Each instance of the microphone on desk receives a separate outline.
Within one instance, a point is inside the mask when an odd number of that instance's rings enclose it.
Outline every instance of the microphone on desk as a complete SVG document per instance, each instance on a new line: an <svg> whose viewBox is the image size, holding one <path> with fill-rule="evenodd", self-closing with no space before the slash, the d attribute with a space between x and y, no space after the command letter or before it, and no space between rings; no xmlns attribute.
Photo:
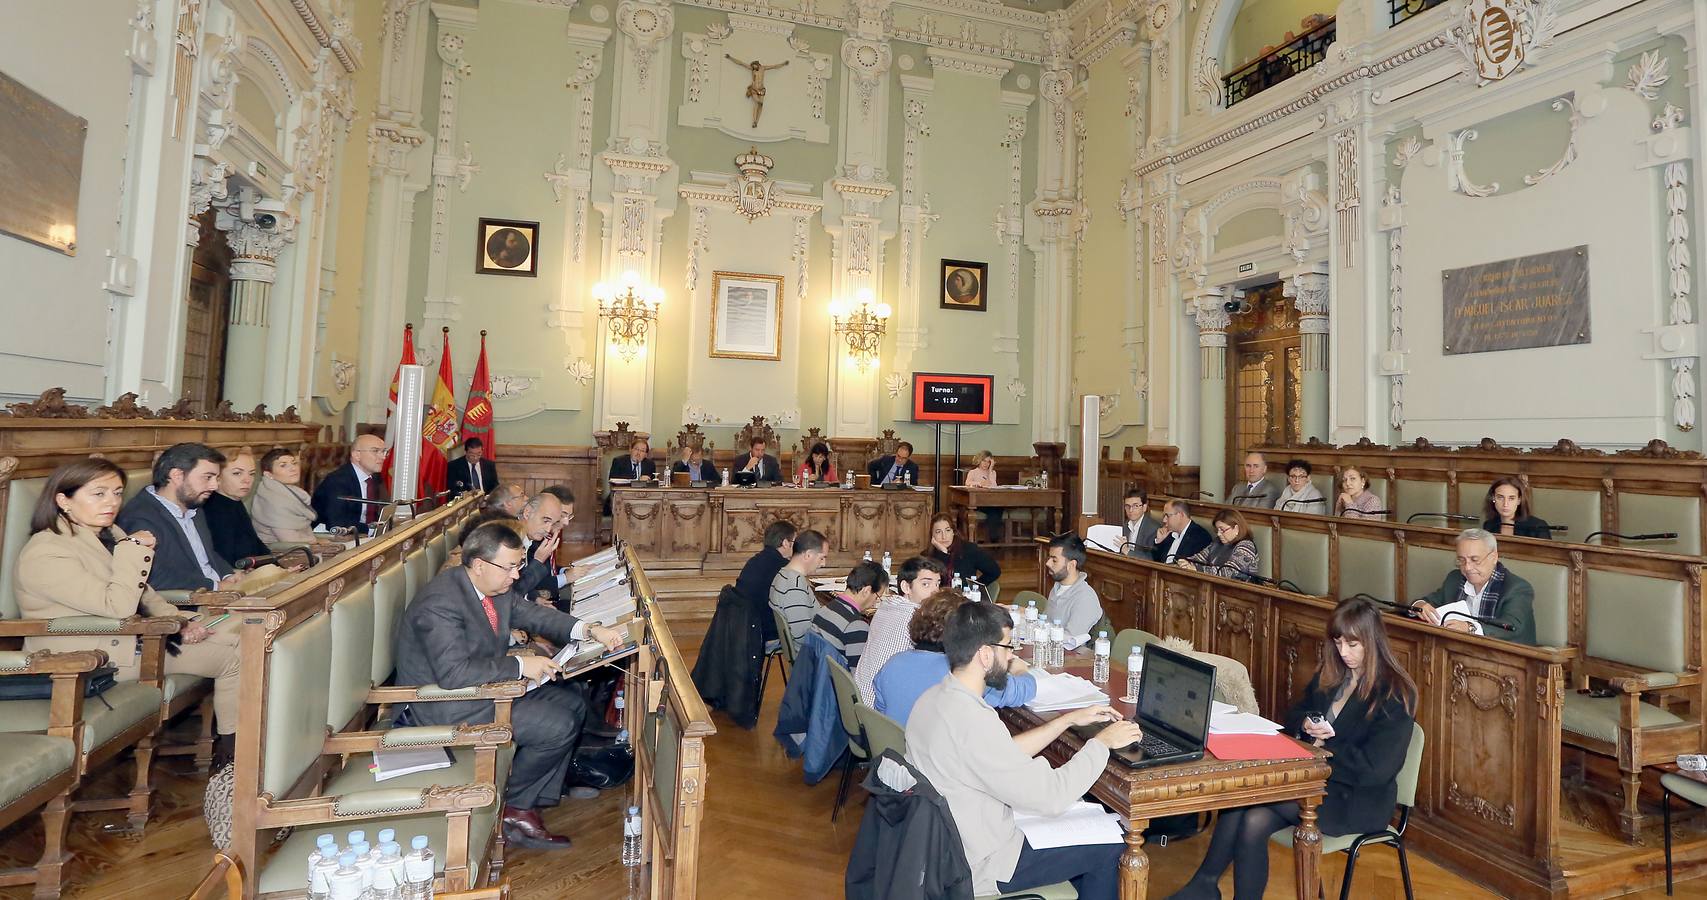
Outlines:
<svg viewBox="0 0 1707 900"><path fill-rule="evenodd" d="M1099 549L1119 555L1124 551L1118 550L1088 538L1084 539L1086 544Z"/></svg>
<svg viewBox="0 0 1707 900"><path fill-rule="evenodd" d="M1569 531L1569 526L1564 524L1558 524L1556 525L1551 525L1547 526L1547 529L1552 532L1565 532Z"/></svg>
<svg viewBox="0 0 1707 900"><path fill-rule="evenodd" d="M1327 500L1320 498L1314 499L1291 499L1283 502L1280 508L1283 511L1292 504L1304 504L1319 503L1325 506Z"/></svg>
<svg viewBox="0 0 1707 900"><path fill-rule="evenodd" d="M1596 537L1606 535L1615 537L1624 540L1640 541L1653 540L1675 540L1679 534L1675 532L1666 532L1625 534L1609 531L1595 531L1584 537L1582 542L1586 543Z"/></svg>
<svg viewBox="0 0 1707 900"><path fill-rule="evenodd" d="M1394 601L1381 598L1362 592L1351 595L1350 599L1362 599L1391 608L1394 613L1403 617L1414 619L1419 618L1419 613L1412 606Z"/></svg>
<svg viewBox="0 0 1707 900"><path fill-rule="evenodd" d="M1195 498L1212 498L1215 496L1213 492L1205 491L1200 490L1200 491L1195 492L1191 495Z"/></svg>
<svg viewBox="0 0 1707 900"><path fill-rule="evenodd" d="M232 562L232 566L239 571L245 571L269 564L284 565L284 560L292 556L300 554L304 557L307 566L317 565L318 560L307 547L298 547L272 554L246 557Z"/></svg>
<svg viewBox="0 0 1707 900"><path fill-rule="evenodd" d="M1271 586L1301 594L1308 593L1289 580L1284 578L1276 579L1252 573L1248 577L1250 582L1258 584Z"/></svg>
<svg viewBox="0 0 1707 900"><path fill-rule="evenodd" d="M1510 632L1516 632L1515 626L1501 622L1489 617L1478 616L1456 610L1452 610L1441 615L1441 625L1444 626L1447 620L1452 617L1458 617L1487 626L1501 629Z"/></svg>
<svg viewBox="0 0 1707 900"><path fill-rule="evenodd" d="M1475 516L1460 514L1425 512L1420 512L1409 515L1406 520L1407 525L1419 518L1423 517L1440 518L1450 521L1479 521L1479 517Z"/></svg>

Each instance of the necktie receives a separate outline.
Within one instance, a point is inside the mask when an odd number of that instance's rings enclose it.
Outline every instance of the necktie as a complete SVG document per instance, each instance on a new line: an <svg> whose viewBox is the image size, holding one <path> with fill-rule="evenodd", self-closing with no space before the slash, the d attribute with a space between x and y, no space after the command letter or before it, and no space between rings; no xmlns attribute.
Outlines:
<svg viewBox="0 0 1707 900"><path fill-rule="evenodd" d="M639 461L633 461L632 464L634 478L639 478L641 473L641 465Z"/></svg>
<svg viewBox="0 0 1707 900"><path fill-rule="evenodd" d="M371 523L372 506L362 503L359 521L363 524L367 524ZM369 500L373 499L371 486L372 480L371 476L361 483L362 491L362 496L364 500Z"/></svg>
<svg viewBox="0 0 1707 900"><path fill-rule="evenodd" d="M481 600L486 617L495 635L499 632L498 618L498 614L494 604L492 598L487 596L482 596Z"/></svg>
<svg viewBox="0 0 1707 900"><path fill-rule="evenodd" d="M892 469L889 475L885 480L886 483L895 481L899 476L901 469L900 465L896 464Z"/></svg>
<svg viewBox="0 0 1707 900"><path fill-rule="evenodd" d="M478 493L483 492L480 474L480 465L476 463L471 465L473 477L473 492Z"/></svg>

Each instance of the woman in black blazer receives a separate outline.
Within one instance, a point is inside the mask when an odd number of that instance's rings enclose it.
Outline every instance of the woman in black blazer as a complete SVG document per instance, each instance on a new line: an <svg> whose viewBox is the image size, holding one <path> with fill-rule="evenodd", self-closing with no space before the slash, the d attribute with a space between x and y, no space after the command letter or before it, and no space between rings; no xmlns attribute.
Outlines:
<svg viewBox="0 0 1707 900"><path fill-rule="evenodd" d="M951 576L957 574L964 580L975 580L981 585L990 585L1000 578L1001 568L990 554L974 543L962 539L956 534L953 517L946 513L937 513L930 522L930 546L925 555L942 563L949 569Z"/></svg>
<svg viewBox="0 0 1707 900"><path fill-rule="evenodd" d="M1366 599L1347 599L1336 608L1328 624L1328 642L1321 665L1299 701L1286 716L1285 727L1290 732L1331 752L1325 798L1318 810L1318 827L1323 835L1359 834L1383 830L1393 817L1399 775L1412 737L1417 694L1414 682L1393 657L1377 607ZM1219 900L1217 881L1230 863L1234 868L1235 900L1257 900L1263 896L1268 874L1268 841L1276 831L1298 824L1301 815L1297 801L1286 802L1222 811L1204 859L1188 884L1168 900Z"/></svg>
<svg viewBox="0 0 1707 900"><path fill-rule="evenodd" d="M1518 479L1509 477L1500 477L1491 484L1485 499L1483 531L1499 536L1518 536L1542 539L1551 539L1552 535L1548 522L1531 514L1531 504L1526 485Z"/></svg>

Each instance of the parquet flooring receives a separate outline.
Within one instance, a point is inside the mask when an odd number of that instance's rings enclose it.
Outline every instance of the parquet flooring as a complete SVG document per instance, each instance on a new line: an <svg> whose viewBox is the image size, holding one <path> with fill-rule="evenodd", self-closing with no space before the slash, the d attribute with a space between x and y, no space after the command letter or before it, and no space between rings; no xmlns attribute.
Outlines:
<svg viewBox="0 0 1707 900"><path fill-rule="evenodd" d="M749 733L718 714L718 733L709 743L708 799L701 845L700 897L715 900L742 898L840 898L843 872L858 829L863 800L857 788L838 823L828 821L835 790L834 778L810 787L802 783L798 764L788 759L770 733L783 685L774 679L758 727ZM77 855L68 869L66 897L75 900L163 900L185 896L206 869L210 853L201 812L201 784L181 757L156 766L156 803L146 835L139 837L103 833L100 825L120 820L114 812L73 817L70 843ZM630 895L631 872L619 864L621 811L627 800L627 791L610 791L593 801L567 801L547 814L547 822L576 841L566 853L512 853L506 871L517 897L559 900L609 900ZM1161 898L1184 883L1200 859L1207 836L1201 835L1163 847L1151 846L1152 897ZM1372 848L1359 861L1352 895L1360 900L1392 900L1403 897L1395 855L1388 848ZM1444 870L1413 851L1413 884L1418 898L1483 898L1497 896ZM39 819L32 817L0 832L0 866L34 860L40 849ZM1583 863L1620 845L1577 825L1566 825L1564 845L1573 859ZM1293 897L1290 850L1271 847L1271 879L1265 897L1274 900ZM712 591L724 580L668 578L658 589L691 610L699 590ZM1027 558L1002 559L1013 584L1029 584L1036 568ZM1337 896L1344 856L1335 854L1323 862L1328 897ZM1595 816L1594 802L1573 796L1565 803L1567 819ZM95 787L116 792L124 783L129 763L99 777ZM1707 878L1678 884L1677 897L1707 900ZM687 629L683 650L691 659L703 629ZM0 900L25 900L29 888L3 888ZM1223 896L1231 897L1231 875L1222 880ZM1629 896L1659 899L1663 889Z"/></svg>

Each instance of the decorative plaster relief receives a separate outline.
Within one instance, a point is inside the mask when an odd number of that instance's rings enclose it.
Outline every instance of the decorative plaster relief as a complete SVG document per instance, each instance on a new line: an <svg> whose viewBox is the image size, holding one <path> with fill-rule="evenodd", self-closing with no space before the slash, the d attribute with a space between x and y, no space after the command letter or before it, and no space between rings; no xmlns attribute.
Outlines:
<svg viewBox="0 0 1707 900"><path fill-rule="evenodd" d="M1349 269L1355 267L1358 253L1360 189L1360 132L1355 126L1338 132L1334 137L1335 149L1335 173L1337 177L1337 189L1333 204L1338 217L1338 243L1341 249L1341 267Z"/></svg>
<svg viewBox="0 0 1707 900"><path fill-rule="evenodd" d="M592 382L596 370L592 363L581 356L566 364L566 371L578 384L584 387Z"/></svg>
<svg viewBox="0 0 1707 900"><path fill-rule="evenodd" d="M1027 387L1023 381L1016 377L1010 377L1005 384L1005 388L1014 402L1022 401L1028 393Z"/></svg>
<svg viewBox="0 0 1707 900"><path fill-rule="evenodd" d="M1305 262L1312 248L1311 236L1325 233L1328 225L1328 201L1318 173L1312 166L1305 166L1288 175L1282 185L1282 213L1284 225L1283 249L1299 263Z"/></svg>
<svg viewBox="0 0 1707 900"><path fill-rule="evenodd" d="M1669 59L1661 55L1659 49L1643 53L1639 60L1629 68L1626 88L1644 100L1653 101L1659 98L1659 89L1669 81Z"/></svg>
<svg viewBox="0 0 1707 900"><path fill-rule="evenodd" d="M667 6L641 0L623 0L618 4L617 15L618 28L630 39L633 52L632 58L639 89L645 90L649 80L650 69L659 45L673 32L674 12Z"/></svg>
<svg viewBox="0 0 1707 900"><path fill-rule="evenodd" d="M459 188L459 192L465 193L473 176L481 171L480 165L473 162L473 158L470 141L463 141L463 154L456 160L455 173Z"/></svg>
<svg viewBox="0 0 1707 900"><path fill-rule="evenodd" d="M1559 0L1469 0L1459 10L1460 21L1444 33L1445 42L1459 51L1463 59L1462 76L1480 86L1502 79L1533 63L1536 51L1550 46L1557 24Z"/></svg>
<svg viewBox="0 0 1707 900"><path fill-rule="evenodd" d="M909 377L899 372L890 372L883 377L884 388L891 399L897 399L906 391L909 383Z"/></svg>
<svg viewBox="0 0 1707 900"><path fill-rule="evenodd" d="M1477 131L1473 129L1464 129L1447 135L1446 172L1448 183L1451 189L1466 196L1479 198L1494 195L1499 189L1499 182L1493 182L1485 186L1479 185L1470 180L1464 169L1465 143L1477 139Z"/></svg>
<svg viewBox="0 0 1707 900"><path fill-rule="evenodd" d="M1523 180L1525 184L1533 186L1562 171L1577 158L1577 136L1585 114L1570 95L1552 100L1550 107L1555 111L1568 110L1569 134L1566 146L1560 158L1551 165L1534 174L1524 176Z"/></svg>
<svg viewBox="0 0 1707 900"><path fill-rule="evenodd" d="M887 41L863 40L849 37L842 44L842 59L858 91L862 114L869 116L876 86L888 71L892 60L892 52Z"/></svg>
<svg viewBox="0 0 1707 900"><path fill-rule="evenodd" d="M544 173L543 177L547 181L557 203L562 203L572 178L565 153L559 153L552 171Z"/></svg>

